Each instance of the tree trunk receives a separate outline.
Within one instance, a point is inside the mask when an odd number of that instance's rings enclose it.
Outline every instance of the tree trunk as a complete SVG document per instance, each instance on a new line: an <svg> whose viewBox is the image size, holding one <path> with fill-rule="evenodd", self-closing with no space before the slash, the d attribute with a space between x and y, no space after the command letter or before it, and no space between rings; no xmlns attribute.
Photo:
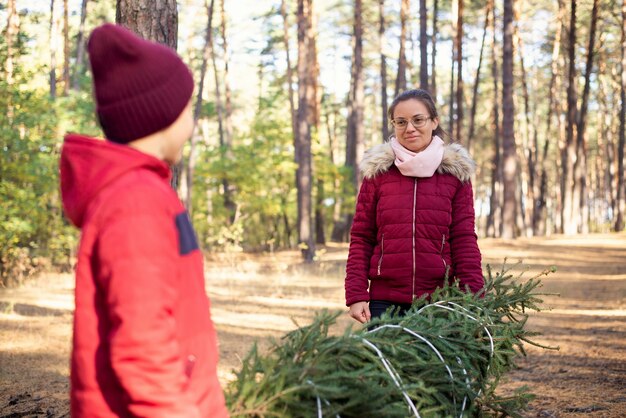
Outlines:
<svg viewBox="0 0 626 418"><path fill-rule="evenodd" d="M382 141L385 142L389 137L388 117L387 114L388 108L387 85L387 70L386 57L384 53L385 28L384 11L384 0L379 0L379 39L380 61L381 94L381 105Z"/></svg>
<svg viewBox="0 0 626 418"><path fill-rule="evenodd" d="M77 41L77 49L76 62L74 68L74 75L72 81L72 89L76 91L80 90L80 78L84 71L84 61L86 41L85 40L85 22L87 14L87 10L88 0L82 0L81 7L80 23Z"/></svg>
<svg viewBox="0 0 626 418"><path fill-rule="evenodd" d="M317 178L317 187L315 211L315 240L316 244L324 245L326 243L324 223L323 202L325 198L324 193L324 183L322 178Z"/></svg>
<svg viewBox="0 0 626 418"><path fill-rule="evenodd" d="M68 0L63 0L63 37L64 41L63 48L64 55L63 74L63 95L67 96L70 86L70 54L69 31L69 21Z"/></svg>
<svg viewBox="0 0 626 418"><path fill-rule="evenodd" d="M502 156L500 136L500 117L499 113L500 105L498 79L499 81L498 60L499 54L496 30L496 9L495 4L492 10L492 32L493 36L492 41L492 78L494 86L493 120L492 127L494 134L494 157L491 175L490 210L487 218L486 227L486 235L492 237L498 237L502 235L501 197L502 177Z"/></svg>
<svg viewBox="0 0 626 418"><path fill-rule="evenodd" d="M577 157L573 168L574 174L574 185L572 207L578 209L577 221L580 229L576 232L588 233L587 210L588 206L586 196L587 183L586 174L587 170L586 133L586 120L590 88L590 76L593 69L594 55L596 52L594 47L598 13L599 0L594 0L592 10L591 22L587 57L585 71L585 79L582 96L581 106L578 113L576 143L576 153Z"/></svg>
<svg viewBox="0 0 626 418"><path fill-rule="evenodd" d="M394 97L396 97L406 89L406 69L407 65L406 56L406 46L405 48L407 33L407 22L410 12L410 0L401 0L401 10L400 19L401 27L398 64L398 70L395 85ZM361 4L361 0L354 0L360 4Z"/></svg>
<svg viewBox="0 0 626 418"><path fill-rule="evenodd" d="M197 124L201 111L203 102L203 94L206 74L209 60L211 56L212 48L212 23L214 4L214 0L211 1L207 8L207 24L205 34L205 45L203 53L197 99L194 109L194 122ZM190 141L190 147L188 161L186 166L187 170L186 174L187 180L187 194L185 200L185 205L188 211L191 212L192 206L193 180L195 165L195 154L196 140L197 136L194 134Z"/></svg>
<svg viewBox="0 0 626 418"><path fill-rule="evenodd" d="M428 45L427 26L427 15L426 0L420 0L420 88L423 89L428 90L429 87L428 82L428 60L427 49Z"/></svg>
<svg viewBox="0 0 626 418"><path fill-rule="evenodd" d="M310 88L309 92L307 96L309 110L308 115L308 122L311 126L313 132L317 132L320 124L320 116L321 98L318 80L320 70L317 55L316 37L317 29L317 20L312 8L308 32L309 35L307 43L307 59L308 81Z"/></svg>
<svg viewBox="0 0 626 418"><path fill-rule="evenodd" d="M526 158L526 166L522 165L519 170L520 174L521 189L519 196L520 209L518 218L525 236L529 237L532 236L532 213L534 198L536 159L536 135L533 135L534 139L531 139L531 126L535 126L531 123L530 117L531 113L530 102L530 95L528 85L528 79L524 59L524 48L523 41L518 31L517 26L514 26L514 45L518 45L518 53L521 73L522 93L524 104L524 132L522 144L522 153ZM517 9L514 9L514 15L515 21L519 20Z"/></svg>
<svg viewBox="0 0 626 418"><path fill-rule="evenodd" d="M178 16L176 0L165 0L157 2L145 0L117 0L116 7L116 23L121 25L129 29L145 39L158 42L176 50L177 48L178 30ZM171 184L174 189L178 191L182 169L182 161L172 167L172 175Z"/></svg>
<svg viewBox="0 0 626 418"><path fill-rule="evenodd" d="M460 143L464 142L462 134L463 130L464 109L463 78L462 72L463 52L463 37L464 33L463 24L464 0L458 0L458 9L456 29L456 36L457 38L456 43L457 75L456 98L456 134L455 140Z"/></svg>
<svg viewBox="0 0 626 418"><path fill-rule="evenodd" d="M516 213L517 207L516 194L517 163L514 130L513 75L513 0L504 0L504 11L503 18L504 22L503 45L503 73L502 77L503 87L503 163L504 176L502 220L503 224L502 237L506 239L512 239L516 237Z"/></svg>
<svg viewBox="0 0 626 418"><path fill-rule="evenodd" d="M545 139L542 154L541 167L541 175L539 185L539 196L534 204L533 221L534 235L547 234L548 231L546 225L547 216L548 182L547 174L549 146L553 141L551 125L557 96L556 82L559 76L559 62L561 39L564 22L564 17L565 9L563 4L563 0L558 0L557 23L557 28L554 40L552 55L551 70L551 76L548 90L549 94L548 101L548 112L546 122Z"/></svg>
<svg viewBox="0 0 626 418"><path fill-rule="evenodd" d="M16 9L15 0L8 0L7 9L7 23L5 39L7 46L7 55L4 68L5 72L5 78L9 92L10 90L14 83L14 62L16 51L14 47L17 40L17 36L19 31L19 16ZM12 94L8 94L6 98L7 100L7 117L9 124L12 124L14 113L14 108Z"/></svg>
<svg viewBox="0 0 626 418"><path fill-rule="evenodd" d="M573 211L573 187L574 181L573 168L576 158L576 147L574 131L576 126L577 116L577 107L576 86L577 78L575 65L576 55L576 0L571 0L568 53L569 59L568 78L567 101L567 116L566 143L562 158L562 167L563 171L562 180L562 223L563 233L568 234L575 234L577 231L577 223Z"/></svg>
<svg viewBox="0 0 626 418"><path fill-rule="evenodd" d="M481 44L478 64L473 88L471 109L470 112L470 121L468 138L467 143L467 148L472 154L472 143L475 127L475 117L477 108L478 94L480 79L480 75L483 59L483 55L490 18L494 0L488 0L485 12L485 21Z"/></svg>
<svg viewBox="0 0 626 418"><path fill-rule="evenodd" d="M50 21L49 30L50 52L50 61L49 82L49 86L50 96L53 100L56 99L57 94L56 89L56 54L58 38L57 29L57 21L55 18L55 9L54 11L55 0L50 0Z"/></svg>
<svg viewBox="0 0 626 418"><path fill-rule="evenodd" d="M432 29L431 42L432 48L431 71L430 88L430 92L436 103L437 101L436 64L436 58L437 44L436 40L437 36L437 26L438 4L438 0L433 0L433 12Z"/></svg>
<svg viewBox="0 0 626 418"><path fill-rule="evenodd" d="M226 71L224 71L223 77L220 81L220 72L217 63L217 56L215 44L213 38L211 38L211 56L214 73L214 78L216 102L216 108L218 120L218 133L221 158L229 158L231 143L231 137L228 129L229 123L229 115L227 105L228 101L222 97L221 85L227 86L228 84ZM235 220L237 212L237 206L232 197L233 193L231 185L224 174L222 180L223 203L228 215L228 222L232 225ZM223 38L225 35L225 27L220 26L220 32ZM221 12L221 20L227 17ZM225 51L222 58L227 59L227 54ZM225 49L228 44L224 44ZM224 67L226 70L226 63Z"/></svg>
<svg viewBox="0 0 626 418"><path fill-rule="evenodd" d="M348 107L348 120L346 144L346 166L352 169L352 182L356 191L358 191L361 179L357 169L357 164L361 159L363 151L363 130L364 96L363 55L363 44L362 39L363 35L362 4L362 0L355 0L353 48L354 53L352 63L350 97Z"/></svg>
<svg viewBox="0 0 626 418"><path fill-rule="evenodd" d="M600 211L600 216L606 216L605 213L616 213L615 201L616 189L613 185L613 179L617 179L613 170L615 158L614 136L611 128L614 116L609 109L615 108L609 104L608 93L609 89L606 87L603 75L607 74L607 60L605 56L599 55L598 58L599 87L598 92L598 98L599 108L597 114L597 126L602 127L597 132L597 139L598 155L597 153L598 168L601 172L601 183L600 185L602 192L599 198L600 202L604 205ZM604 35L600 34L600 45L604 42ZM614 225L610 225L612 230Z"/></svg>
<svg viewBox="0 0 626 418"><path fill-rule="evenodd" d="M224 67L223 80L225 99L224 105L225 115L224 123L227 149L228 147L229 150L232 143L232 137L233 133L232 126L232 97L229 79L229 53L227 32L226 28L227 22L227 17L225 11L225 0L220 0L220 11L221 23L220 30L222 38L223 55Z"/></svg>
<svg viewBox="0 0 626 418"><path fill-rule="evenodd" d="M313 88L310 84L307 59L309 54L309 42L312 37L310 32L312 24L313 0L298 0L297 16L298 34L298 91L297 134L296 160L298 164L296 176L298 207L298 240L305 262L312 262L315 254L315 244L313 234L312 187L311 129L308 121L311 110L308 106L310 102L309 98L313 93Z"/></svg>
<svg viewBox="0 0 626 418"><path fill-rule="evenodd" d="M333 207L333 228L331 234L331 241L336 242L346 242L348 239L348 231L344 224L346 220L342 218L343 196L342 187L346 182L342 181L342 175L336 172L333 175L333 189L335 200ZM326 124L329 141L329 152L330 160L334 166L339 166L338 156L340 151L337 136L337 127L338 111L337 106L331 104L330 108L326 113ZM331 114L332 116L332 124L331 121Z"/></svg>
<svg viewBox="0 0 626 418"><path fill-rule="evenodd" d="M319 133L320 120L321 98L318 79L320 71L316 43L317 25L317 21L311 1L311 10L308 30L307 49L307 84L309 88L307 92L308 123L311 131L311 137L319 138L319 135L313 135ZM323 182L320 177L316 182L316 189L314 207L314 217L313 221L315 232L315 242L321 244L325 244L324 227L324 219L322 211L322 201L324 197L323 189ZM314 182L313 173L313 161L311 164L311 181Z"/></svg>
<svg viewBox="0 0 626 418"><path fill-rule="evenodd" d="M146 0L117 0L116 17L116 23L120 24L124 26L146 39L158 42L167 45L175 50L177 49L178 21L177 5L175 0L164 0L157 2Z"/></svg>
<svg viewBox="0 0 626 418"><path fill-rule="evenodd" d="M621 77L620 90L621 104L619 126L619 139L617 157L618 168L617 193L617 213L614 230L618 232L623 230L625 226L624 218L626 210L626 202L625 195L626 193L624 181L624 150L626 142L626 50L626 0L622 0L622 15L621 38Z"/></svg>
<svg viewBox="0 0 626 418"><path fill-rule="evenodd" d="M295 143L296 121L296 113L294 100L293 77L293 72L290 51L288 14L286 0L282 0L280 10L283 21L283 42L285 46L286 55L287 71L288 95L290 110L292 133L293 138L294 136L294 145Z"/></svg>

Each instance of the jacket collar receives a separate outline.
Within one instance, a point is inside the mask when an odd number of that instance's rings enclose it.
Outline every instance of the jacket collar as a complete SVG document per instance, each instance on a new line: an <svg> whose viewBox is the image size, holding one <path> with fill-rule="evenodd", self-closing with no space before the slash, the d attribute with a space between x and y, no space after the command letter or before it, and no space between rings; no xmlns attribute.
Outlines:
<svg viewBox="0 0 626 418"><path fill-rule="evenodd" d="M466 149L461 145L457 143L445 145L443 159L436 172L443 174L450 174L456 177L462 182L466 182L470 180L476 169L476 165ZM375 146L366 151L359 165L360 170L364 178L371 179L382 173L386 172L393 164L395 159L395 155L390 144L387 142Z"/></svg>

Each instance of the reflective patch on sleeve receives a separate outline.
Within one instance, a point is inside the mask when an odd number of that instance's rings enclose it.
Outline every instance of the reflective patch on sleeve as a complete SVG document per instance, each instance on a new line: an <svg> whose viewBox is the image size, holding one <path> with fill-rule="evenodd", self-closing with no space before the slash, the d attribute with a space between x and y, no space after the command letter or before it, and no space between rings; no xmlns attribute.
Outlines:
<svg viewBox="0 0 626 418"><path fill-rule="evenodd" d="M199 248L194 230L190 220L187 211L181 213L176 216L175 221L178 233L179 241L179 251L180 255L185 255Z"/></svg>

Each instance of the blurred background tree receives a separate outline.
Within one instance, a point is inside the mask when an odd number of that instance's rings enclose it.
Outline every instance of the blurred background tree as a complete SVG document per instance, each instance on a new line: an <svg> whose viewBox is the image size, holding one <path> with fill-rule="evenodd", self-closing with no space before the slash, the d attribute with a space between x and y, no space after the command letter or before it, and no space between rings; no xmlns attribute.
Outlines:
<svg viewBox="0 0 626 418"><path fill-rule="evenodd" d="M624 230L625 195L624 164L626 80L626 0L515 1L421 0L237 0L173 0L166 3L174 19L168 22L168 40L144 34L176 48L193 69L198 86L194 98L197 127L186 151L177 188L191 215L205 251L266 251L300 248L306 260L314 260L316 245L347 240L359 181L357 167L364 150L386 139L390 130L383 115L396 89L426 86L434 93L441 118L451 137L468 147L479 165L474 181L478 235L507 238ZM69 131L101 136L94 117L85 45L89 33L98 24L122 20L124 6L155 17L149 0L50 0L44 1L6 0L0 4L0 62L4 63L0 80L0 138L2 155L0 169L0 270L4 285L42 267L69 268L78 234L63 218L58 189L58 159L63 136Z"/></svg>

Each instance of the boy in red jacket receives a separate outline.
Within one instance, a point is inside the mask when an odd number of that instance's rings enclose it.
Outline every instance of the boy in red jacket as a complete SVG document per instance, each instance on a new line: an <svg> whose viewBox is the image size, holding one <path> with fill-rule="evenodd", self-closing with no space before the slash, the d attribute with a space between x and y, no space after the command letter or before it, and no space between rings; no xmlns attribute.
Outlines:
<svg viewBox="0 0 626 418"><path fill-rule="evenodd" d="M218 351L215 331L210 316L210 304L205 292L202 257L187 213L169 184L171 174L169 166L179 161L183 144L192 135L193 123L190 101L194 88L191 72L174 51L162 45L143 40L122 27L106 24L93 30L88 45L98 117L107 141L71 134L65 138L60 164L62 197L66 214L82 232L76 274L74 332L71 365L71 417L161 417L173 418L228 417L223 395L217 376Z"/></svg>

